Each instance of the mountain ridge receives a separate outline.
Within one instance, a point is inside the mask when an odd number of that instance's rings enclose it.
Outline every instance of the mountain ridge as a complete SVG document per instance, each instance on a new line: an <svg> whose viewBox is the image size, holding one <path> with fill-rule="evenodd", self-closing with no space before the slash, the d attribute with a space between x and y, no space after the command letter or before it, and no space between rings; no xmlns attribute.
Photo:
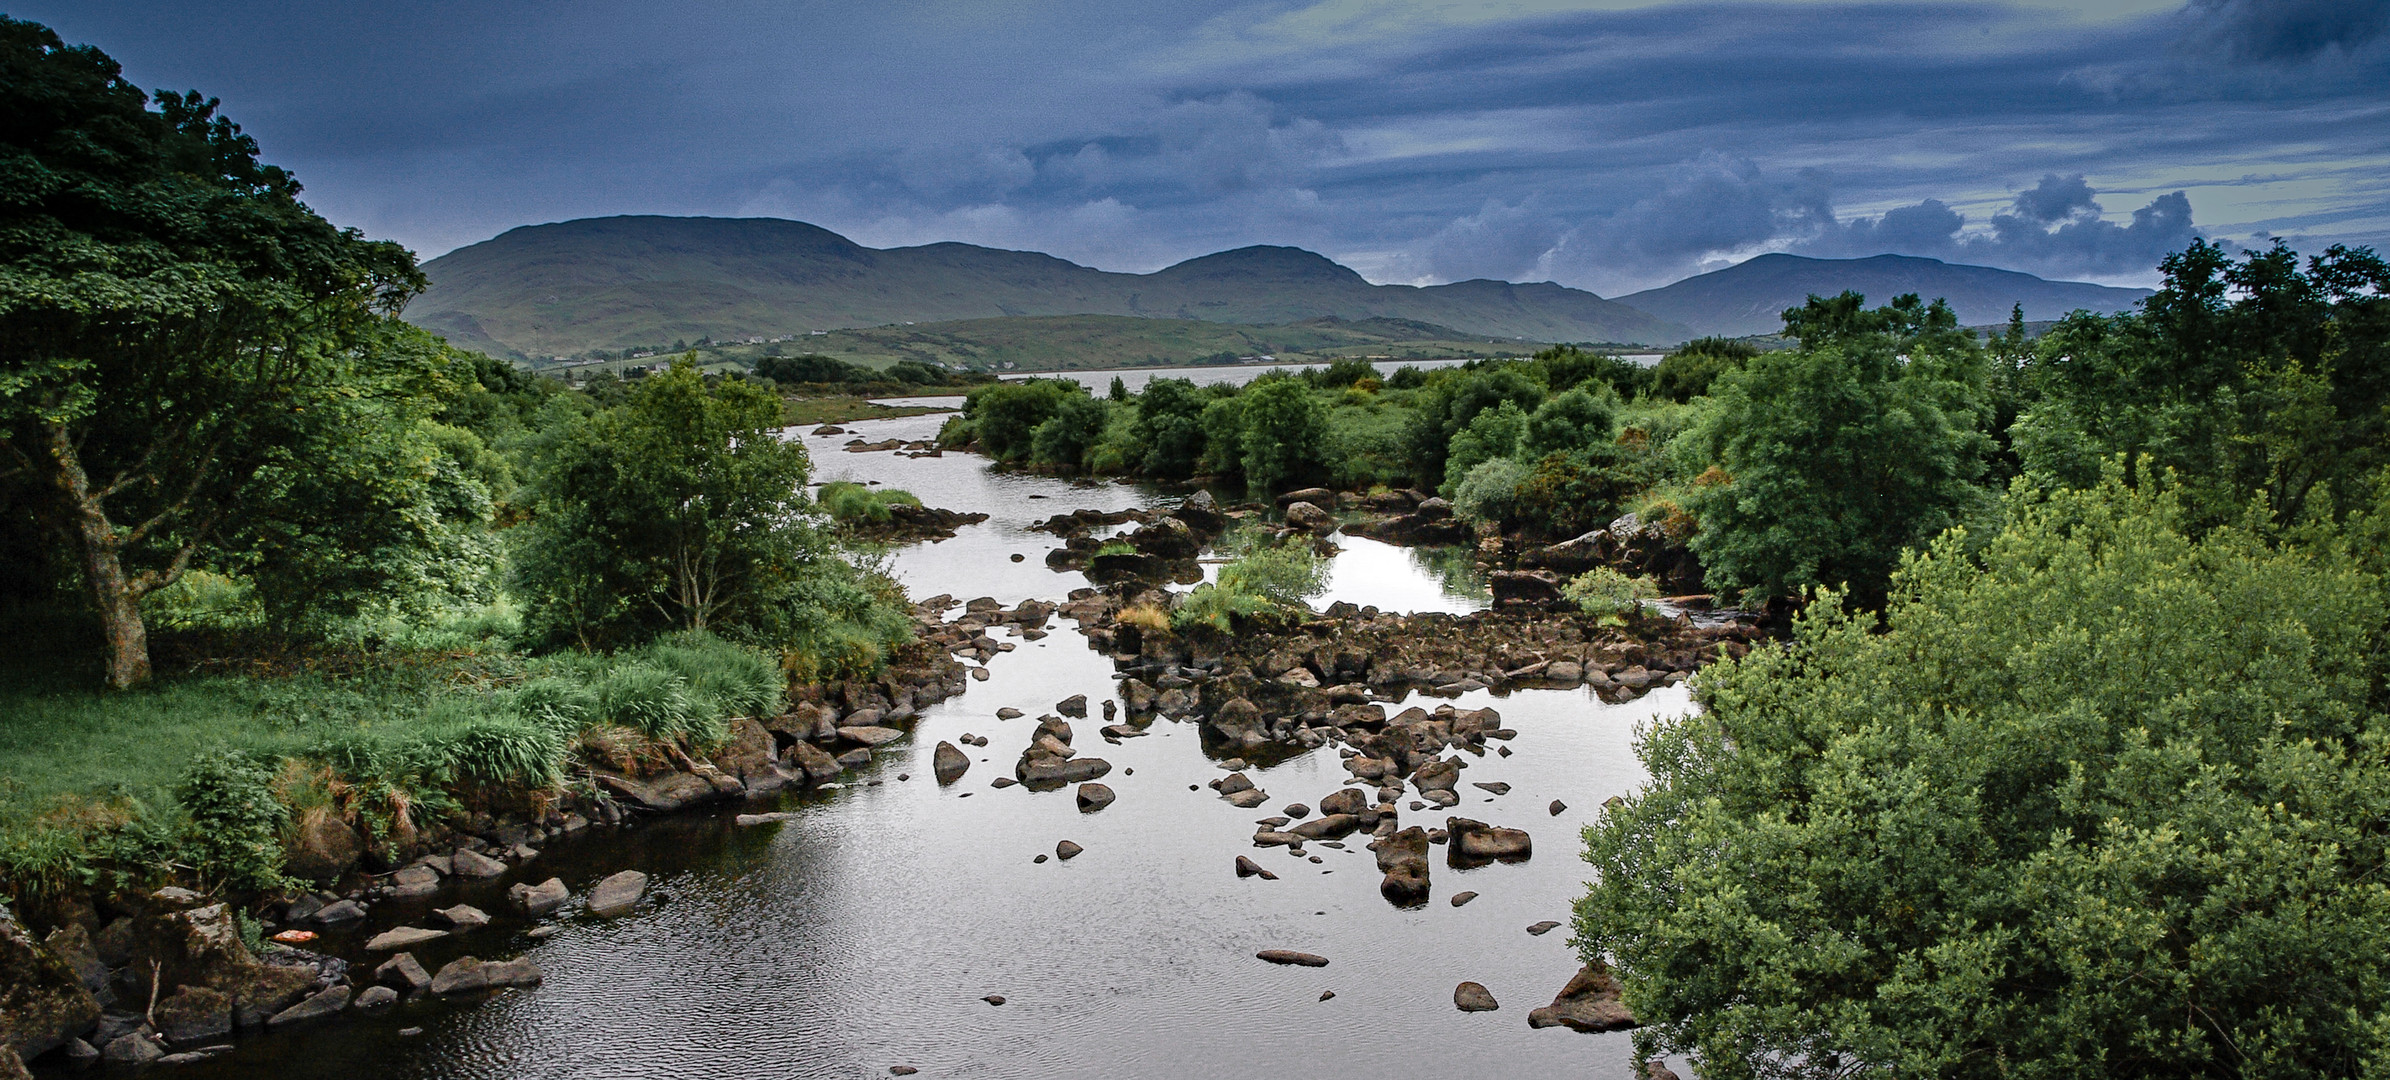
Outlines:
<svg viewBox="0 0 2390 1080"><path fill-rule="evenodd" d="M520 356L564 355L699 339L734 340L923 322L949 322L1010 316L1127 315L1246 325L1278 325L1331 316L1352 321L1386 318L1446 327L1472 336L1537 342L1601 341L1667 344L1688 336L1685 328L1590 293L1549 283L1463 282L1437 286L1373 285L1349 268L1303 248L1257 245L1200 256L1145 275L1101 271L1049 255L950 242L888 249L868 248L820 226L784 219L620 216L519 227L424 263L433 286L408 307L408 319L467 347Z"/></svg>

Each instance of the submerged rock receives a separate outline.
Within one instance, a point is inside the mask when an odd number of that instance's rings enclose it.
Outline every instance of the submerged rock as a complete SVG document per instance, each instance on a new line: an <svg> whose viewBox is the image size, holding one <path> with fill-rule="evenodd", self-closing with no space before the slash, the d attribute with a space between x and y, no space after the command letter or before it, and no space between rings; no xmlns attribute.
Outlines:
<svg viewBox="0 0 2390 1080"><path fill-rule="evenodd" d="M649 879L646 874L633 870L625 870L609 876L598 883L591 893L588 906L591 913L603 916L616 916L629 912L646 893Z"/></svg>
<svg viewBox="0 0 2390 1080"><path fill-rule="evenodd" d="M1257 958L1273 964L1312 967L1323 967L1329 964L1328 959L1315 954L1285 949L1265 949L1256 953Z"/></svg>

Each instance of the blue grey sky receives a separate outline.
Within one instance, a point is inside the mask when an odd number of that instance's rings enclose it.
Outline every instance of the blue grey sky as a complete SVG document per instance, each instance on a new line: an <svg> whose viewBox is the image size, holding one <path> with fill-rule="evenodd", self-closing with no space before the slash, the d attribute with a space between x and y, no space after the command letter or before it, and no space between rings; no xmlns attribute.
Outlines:
<svg viewBox="0 0 2390 1080"><path fill-rule="evenodd" d="M2301 247L2390 241L2390 4L2380 0L2135 0L1863 3L1383 0L859 3L582 0L211 0L20 0L7 10L107 50L141 87L204 90L299 177L320 212L431 256L522 224L621 213L781 216L811 221L877 247L954 240L1047 252L1109 270L1145 271L1233 245L1291 244L1323 252L1381 282L1549 279L1615 296L1771 250L1827 255L1918 254L2114 284L2150 284L2156 259L2198 235L2246 244L2284 235Z"/></svg>

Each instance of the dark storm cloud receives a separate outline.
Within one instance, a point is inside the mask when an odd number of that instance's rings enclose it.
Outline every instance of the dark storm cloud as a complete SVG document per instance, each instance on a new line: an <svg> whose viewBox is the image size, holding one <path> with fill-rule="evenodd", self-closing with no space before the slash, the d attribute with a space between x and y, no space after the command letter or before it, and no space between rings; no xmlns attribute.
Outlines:
<svg viewBox="0 0 2390 1080"><path fill-rule="evenodd" d="M2145 277L2156 257L2205 229L2370 239L2390 230L2390 45L2381 4L2216 0L2097 19L2001 2L1706 3L1493 16L1429 2L797 4L717 0L675 6L403 0L374 5L40 1L15 12L112 51L140 85L205 88L309 184L310 199L337 219L436 253L522 223L612 212L768 214L808 219L876 244L960 240L1042 250L1116 269L1147 269L1237 243L1298 243L1346 260L1379 280L1554 279L1614 294L1764 250L1931 254L2068 276Z"/></svg>

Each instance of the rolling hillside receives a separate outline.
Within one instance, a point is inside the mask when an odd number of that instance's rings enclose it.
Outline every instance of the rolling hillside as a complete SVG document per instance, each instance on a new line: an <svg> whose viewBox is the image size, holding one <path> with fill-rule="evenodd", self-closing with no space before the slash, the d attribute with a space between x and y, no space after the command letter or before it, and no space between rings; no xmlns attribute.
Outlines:
<svg viewBox="0 0 2390 1080"><path fill-rule="evenodd" d="M874 250L810 224L778 219L647 217L587 219L519 228L425 263L433 287L408 307L407 318L462 345L505 355L550 356L702 339L729 340L903 324L1029 316L1104 315L1275 326L1328 317L1356 322L1388 318L1443 327L1470 337L1546 342L1672 342L1688 336L1684 328L1586 292L1555 285L1473 281L1430 287L1378 286L1320 255L1288 247L1249 247L1193 259L1150 274L1110 273L1041 254L948 243Z"/></svg>
<svg viewBox="0 0 2390 1080"><path fill-rule="evenodd" d="M1833 296L1849 289L1864 294L1871 305L1881 305L1906 292L1949 301L1963 325L2005 324L2014 305L2021 304L2028 320L2052 320L2078 309L2107 313L2126 311L2152 291L2041 279L2031 274L1910 256L1884 255L1858 259L1821 259L1769 253L1726 268L1620 298L1621 302L1706 335L1737 336L1772 333L1782 329L1781 311L1802 304L1809 295Z"/></svg>

